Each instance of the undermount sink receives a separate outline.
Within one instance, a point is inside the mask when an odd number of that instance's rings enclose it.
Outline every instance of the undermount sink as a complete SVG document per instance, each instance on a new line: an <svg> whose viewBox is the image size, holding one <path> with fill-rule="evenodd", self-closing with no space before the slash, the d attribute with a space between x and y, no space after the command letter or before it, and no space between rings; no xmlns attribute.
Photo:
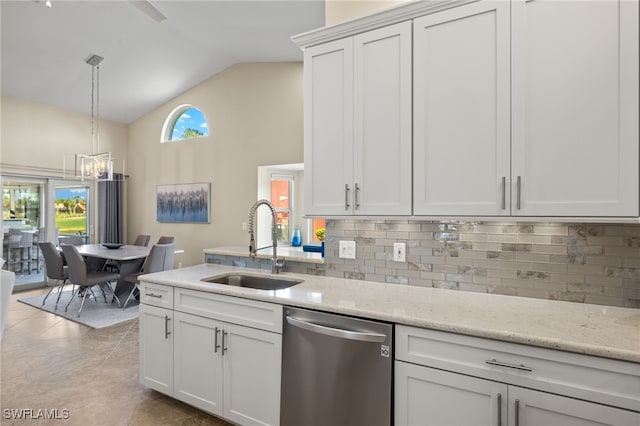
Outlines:
<svg viewBox="0 0 640 426"><path fill-rule="evenodd" d="M303 279L288 278L277 276L257 275L241 273L228 273L202 279L202 281L241 287L245 287L262 290L279 290L291 287L304 281Z"/></svg>

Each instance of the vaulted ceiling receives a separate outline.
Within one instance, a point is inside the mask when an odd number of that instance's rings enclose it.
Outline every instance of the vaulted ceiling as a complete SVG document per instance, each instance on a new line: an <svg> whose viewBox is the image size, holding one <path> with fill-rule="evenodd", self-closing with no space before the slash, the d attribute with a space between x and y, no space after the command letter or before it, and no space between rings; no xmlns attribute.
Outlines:
<svg viewBox="0 0 640 426"><path fill-rule="evenodd" d="M298 0L168 1L158 0L150 1L120 0L102 1L86 0L74 1L52 0L50 9L43 0L2 1L0 5L1 23L1 84L2 94L87 114L91 114L91 66L85 62L93 53L105 57L100 66L100 118L129 123L194 86L236 63L257 62L302 61L302 53L290 40L290 36L324 26L324 0Z"/></svg>

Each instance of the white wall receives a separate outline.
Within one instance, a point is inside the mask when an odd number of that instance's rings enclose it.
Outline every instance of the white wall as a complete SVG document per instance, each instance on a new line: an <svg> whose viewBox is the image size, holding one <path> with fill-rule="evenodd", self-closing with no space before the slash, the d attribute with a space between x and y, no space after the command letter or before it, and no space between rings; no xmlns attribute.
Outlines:
<svg viewBox="0 0 640 426"><path fill-rule="evenodd" d="M406 2L412 0L326 0L325 5L325 25L329 26L371 14L395 6L400 3Z"/></svg>
<svg viewBox="0 0 640 426"><path fill-rule="evenodd" d="M130 241L139 233L152 234L152 243L161 235L172 235L176 237L176 246L186 252L175 257L184 266L202 263L204 258L203 249L224 245L249 245L248 232L242 230L242 222L247 222L249 209L256 200L258 166L275 164L298 163L303 161L303 91L301 63L253 63L235 65L195 87L129 125L127 157L128 161L127 172L130 176L128 183L128 233ZM212 182L211 224L178 224L157 222L155 194L157 184ZM161 129L168 114L180 104L193 104L202 110L209 124L209 136L170 144L160 144Z"/></svg>
<svg viewBox="0 0 640 426"><path fill-rule="evenodd" d="M91 117L86 115L11 97L2 96L1 104L0 161L3 173L13 170L21 170L26 173L42 176L48 173L61 172L63 167L63 158L67 158L67 168L73 171L74 153L91 153ZM100 119L100 151L111 151L114 156L122 159L126 156L127 138L127 125Z"/></svg>

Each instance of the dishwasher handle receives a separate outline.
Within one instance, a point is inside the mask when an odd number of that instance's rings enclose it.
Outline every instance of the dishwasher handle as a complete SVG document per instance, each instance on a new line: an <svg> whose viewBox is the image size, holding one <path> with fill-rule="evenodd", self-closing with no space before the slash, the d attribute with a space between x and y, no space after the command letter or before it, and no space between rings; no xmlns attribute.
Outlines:
<svg viewBox="0 0 640 426"><path fill-rule="evenodd" d="M301 320L291 316L286 316L287 323L293 326L309 331L333 337L366 342L376 342L380 343L385 341L387 337L385 334L365 332L360 332L324 326Z"/></svg>

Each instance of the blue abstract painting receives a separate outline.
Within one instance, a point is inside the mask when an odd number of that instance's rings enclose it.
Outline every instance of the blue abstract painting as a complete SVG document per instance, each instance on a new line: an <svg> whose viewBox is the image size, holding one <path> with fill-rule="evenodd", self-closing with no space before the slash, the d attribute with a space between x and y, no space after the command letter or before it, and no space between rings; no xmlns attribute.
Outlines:
<svg viewBox="0 0 640 426"><path fill-rule="evenodd" d="M210 199L210 183L194 183L190 184L183 184L161 185L157 186L157 222L188 223L209 223Z"/></svg>

